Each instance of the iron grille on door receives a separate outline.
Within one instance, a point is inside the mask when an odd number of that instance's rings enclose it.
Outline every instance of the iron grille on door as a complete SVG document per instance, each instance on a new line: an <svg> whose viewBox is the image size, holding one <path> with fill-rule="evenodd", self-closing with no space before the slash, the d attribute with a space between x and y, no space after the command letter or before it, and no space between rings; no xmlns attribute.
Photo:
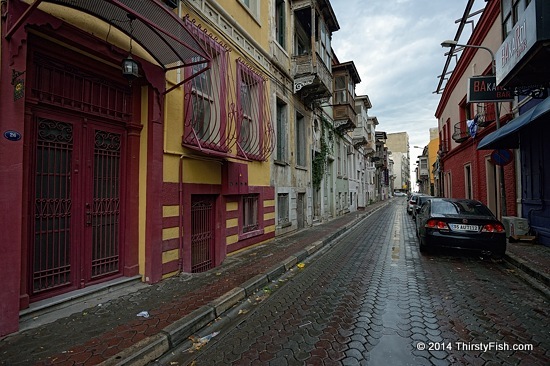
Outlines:
<svg viewBox="0 0 550 366"><path fill-rule="evenodd" d="M191 212L191 272L196 273L206 271L212 268L213 264L214 244L214 197L198 196L200 197L193 197Z"/></svg>
<svg viewBox="0 0 550 366"><path fill-rule="evenodd" d="M70 248L71 238L71 163L73 151L73 129L71 124L47 119L38 119L37 134L35 177L34 244L32 263L33 267L32 284L33 293L38 293L42 291L66 285L71 282L71 252Z"/></svg>
<svg viewBox="0 0 550 366"><path fill-rule="evenodd" d="M92 236L92 278L119 271L119 257L120 181L120 166L121 138L120 134L97 130L95 130L95 139L93 177L94 185L92 218L91 223L93 231Z"/></svg>

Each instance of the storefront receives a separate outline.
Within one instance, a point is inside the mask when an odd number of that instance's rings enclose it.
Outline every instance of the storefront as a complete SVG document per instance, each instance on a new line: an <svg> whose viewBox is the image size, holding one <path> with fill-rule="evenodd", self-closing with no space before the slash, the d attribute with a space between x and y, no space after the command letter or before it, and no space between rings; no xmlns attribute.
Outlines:
<svg viewBox="0 0 550 366"><path fill-rule="evenodd" d="M478 149L518 149L520 161L521 205L521 216L528 219L529 225L534 234L538 236L538 241L546 245L550 245L550 168L544 158L550 156L550 147L548 143L550 139L550 103L548 92L550 85L550 70L548 66L550 59L550 47L547 43L550 39L550 23L547 18L550 13L550 2L543 0L532 0L515 22L513 27L495 55L496 61L497 84L518 96L518 115L503 127L486 136L478 145ZM504 8L503 21L509 18L508 13Z"/></svg>

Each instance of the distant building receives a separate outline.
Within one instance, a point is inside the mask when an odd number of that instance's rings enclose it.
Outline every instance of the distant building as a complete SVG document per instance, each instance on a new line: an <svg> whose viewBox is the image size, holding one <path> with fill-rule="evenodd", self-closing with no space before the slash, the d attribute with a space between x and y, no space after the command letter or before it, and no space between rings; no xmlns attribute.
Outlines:
<svg viewBox="0 0 550 366"><path fill-rule="evenodd" d="M397 133L387 133L387 138L386 145L391 153L394 164L393 168L395 177L394 184L394 190L398 191L407 192L410 190L410 166L409 143L409 138L407 132L399 132Z"/></svg>
<svg viewBox="0 0 550 366"><path fill-rule="evenodd" d="M428 161L429 191L428 193L435 196L436 194L435 183L434 166L437 159L437 155L439 148L439 137L438 128L434 127L429 129L430 135L430 140L428 144Z"/></svg>

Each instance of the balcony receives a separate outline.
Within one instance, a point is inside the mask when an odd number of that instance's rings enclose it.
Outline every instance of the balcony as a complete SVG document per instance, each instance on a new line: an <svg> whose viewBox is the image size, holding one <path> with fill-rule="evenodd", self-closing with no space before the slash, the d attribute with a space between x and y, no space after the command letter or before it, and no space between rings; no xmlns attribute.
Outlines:
<svg viewBox="0 0 550 366"><path fill-rule="evenodd" d="M464 142L470 138L470 136L465 119L464 121L457 122L454 127L454 132L452 136L452 138L455 142L460 143Z"/></svg>
<svg viewBox="0 0 550 366"><path fill-rule="evenodd" d="M495 111L495 107L494 103L485 103L481 104L478 104L476 110L477 125L480 127L485 127L489 125L496 120L496 116Z"/></svg>
<svg viewBox="0 0 550 366"><path fill-rule="evenodd" d="M365 154L370 154L374 151L376 147L374 141L375 136L371 131L373 130L372 126L367 123L367 119L365 119L361 113L356 116L356 126L352 133L352 142L356 148L362 147Z"/></svg>
<svg viewBox="0 0 550 366"><path fill-rule="evenodd" d="M333 88L333 118L335 122L335 128L343 132L353 131L356 127L357 113L355 109L355 97L354 92L356 84L360 82L361 80L353 61L348 61L350 62L339 63L332 66L332 71L334 83Z"/></svg>
<svg viewBox="0 0 550 366"><path fill-rule="evenodd" d="M290 5L294 15L294 47L291 59L291 75L294 80L293 92L299 96L305 104L310 104L316 101L326 101L331 97L333 90L332 69L332 61L330 40L332 33L338 30L339 26L329 0L310 0L308 1L291 1Z"/></svg>
<svg viewBox="0 0 550 366"><path fill-rule="evenodd" d="M358 148L362 147L365 155L373 153L375 150L375 145L373 142L368 140L367 137L363 136L357 136L356 137L355 132L357 129L354 130L354 135L352 139L352 141L355 147Z"/></svg>
<svg viewBox="0 0 550 366"><path fill-rule="evenodd" d="M298 56L292 56L292 75L294 79L294 93L298 93L303 101L308 104L316 100L328 99L332 94L332 76L329 70L322 62L318 61L319 55L315 58L310 54L306 54Z"/></svg>
<svg viewBox="0 0 550 366"><path fill-rule="evenodd" d="M356 126L355 122L356 118L356 114L354 108L349 104L340 104L333 106L333 111L334 127L338 130L343 132L346 131L353 131Z"/></svg>
<svg viewBox="0 0 550 366"><path fill-rule="evenodd" d="M385 150L381 149L377 149L374 154L374 155L370 157L370 161L374 164L376 168L385 167L387 163L387 158Z"/></svg>

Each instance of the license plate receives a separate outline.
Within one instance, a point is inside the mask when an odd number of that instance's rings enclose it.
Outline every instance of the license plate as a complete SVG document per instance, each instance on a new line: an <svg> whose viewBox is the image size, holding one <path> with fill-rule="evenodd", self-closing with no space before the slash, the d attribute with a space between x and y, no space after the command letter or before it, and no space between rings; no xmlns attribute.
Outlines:
<svg viewBox="0 0 550 366"><path fill-rule="evenodd" d="M476 225L458 224L450 224L450 228L455 231L479 231L479 227Z"/></svg>

